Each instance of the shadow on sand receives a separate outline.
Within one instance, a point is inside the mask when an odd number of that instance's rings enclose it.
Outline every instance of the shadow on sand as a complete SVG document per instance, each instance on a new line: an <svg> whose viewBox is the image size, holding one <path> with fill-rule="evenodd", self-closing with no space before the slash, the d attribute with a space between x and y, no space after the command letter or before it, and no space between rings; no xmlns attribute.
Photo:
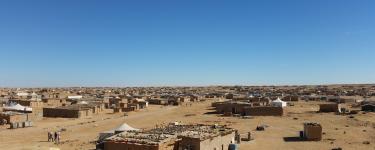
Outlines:
<svg viewBox="0 0 375 150"><path fill-rule="evenodd" d="M203 113L206 115L215 114L219 114L215 111L209 111L211 112L207 112Z"/></svg>
<svg viewBox="0 0 375 150"><path fill-rule="evenodd" d="M307 141L305 139L298 137L285 137L283 138L285 142L300 142Z"/></svg>

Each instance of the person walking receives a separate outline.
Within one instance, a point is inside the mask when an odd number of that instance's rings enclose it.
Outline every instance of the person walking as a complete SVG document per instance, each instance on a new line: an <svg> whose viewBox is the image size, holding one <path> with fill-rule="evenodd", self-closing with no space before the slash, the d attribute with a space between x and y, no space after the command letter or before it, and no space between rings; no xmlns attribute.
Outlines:
<svg viewBox="0 0 375 150"><path fill-rule="evenodd" d="M59 133L55 132L54 135L54 140L57 145L58 143L58 138L57 140L58 135L57 134Z"/></svg>
<svg viewBox="0 0 375 150"><path fill-rule="evenodd" d="M48 141L50 142L54 142L53 133L54 132L48 132Z"/></svg>
<svg viewBox="0 0 375 150"><path fill-rule="evenodd" d="M48 132L48 142L52 141L51 140L51 134L52 133Z"/></svg>
<svg viewBox="0 0 375 150"><path fill-rule="evenodd" d="M61 139L61 132L57 131L59 132L56 132L56 139L55 137L56 144L59 144Z"/></svg>

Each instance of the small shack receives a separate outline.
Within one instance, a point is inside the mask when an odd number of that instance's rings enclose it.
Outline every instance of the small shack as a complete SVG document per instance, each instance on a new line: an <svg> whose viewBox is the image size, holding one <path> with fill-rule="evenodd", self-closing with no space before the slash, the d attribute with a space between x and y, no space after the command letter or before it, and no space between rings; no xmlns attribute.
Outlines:
<svg viewBox="0 0 375 150"><path fill-rule="evenodd" d="M361 110L364 111L375 112L375 101L363 101L361 106Z"/></svg>
<svg viewBox="0 0 375 150"><path fill-rule="evenodd" d="M306 140L313 141L320 141L322 138L322 126L318 123L306 122L308 123L304 123L304 129L303 136Z"/></svg>
<svg viewBox="0 0 375 150"><path fill-rule="evenodd" d="M319 107L319 112L340 112L341 110L341 104L333 103L330 103L326 104L320 104Z"/></svg>
<svg viewBox="0 0 375 150"><path fill-rule="evenodd" d="M375 104L365 104L361 106L361 110L364 111L366 111L375 112Z"/></svg>
<svg viewBox="0 0 375 150"><path fill-rule="evenodd" d="M1 112L0 115L0 120L6 120L7 124L13 123L24 122L28 120L28 118L27 114L23 113L15 112Z"/></svg>

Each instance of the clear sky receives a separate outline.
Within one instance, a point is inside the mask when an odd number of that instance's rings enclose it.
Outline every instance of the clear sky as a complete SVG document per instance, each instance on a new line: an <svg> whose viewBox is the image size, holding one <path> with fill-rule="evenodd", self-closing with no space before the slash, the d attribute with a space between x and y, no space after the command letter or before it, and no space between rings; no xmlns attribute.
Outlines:
<svg viewBox="0 0 375 150"><path fill-rule="evenodd" d="M130 86L235 85L323 84L342 83L375 83L375 0L225 0L135 0L131 1L123 0L114 1L92 0L44 0L5 0L0 2L0 87L10 86L15 87L52 86Z"/></svg>

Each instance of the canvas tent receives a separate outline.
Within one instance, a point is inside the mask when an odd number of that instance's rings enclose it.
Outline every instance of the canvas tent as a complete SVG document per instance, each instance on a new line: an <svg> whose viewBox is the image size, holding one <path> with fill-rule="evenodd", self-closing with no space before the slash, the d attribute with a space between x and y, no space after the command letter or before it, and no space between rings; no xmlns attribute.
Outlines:
<svg viewBox="0 0 375 150"><path fill-rule="evenodd" d="M277 99L271 102L271 106L280 107L286 107L287 106L287 102L282 101L280 98L277 98Z"/></svg>
<svg viewBox="0 0 375 150"><path fill-rule="evenodd" d="M24 92L20 92L15 95L19 96L29 96L29 93Z"/></svg>
<svg viewBox="0 0 375 150"><path fill-rule="evenodd" d="M125 123L122 124L116 128L112 130L106 131L99 133L98 141L101 141L115 134L120 133L126 131L135 131L140 130L135 128L134 128Z"/></svg>
<svg viewBox="0 0 375 150"><path fill-rule="evenodd" d="M86 101L81 101L77 104L88 104L88 102Z"/></svg>
<svg viewBox="0 0 375 150"><path fill-rule="evenodd" d="M135 131L140 130L135 128L134 128L125 123L123 123L123 124L119 126L115 129L114 130L115 134L126 131Z"/></svg>
<svg viewBox="0 0 375 150"><path fill-rule="evenodd" d="M2 109L5 111L12 111L27 112L32 112L32 108L21 106L23 105L17 104L11 104L8 106L6 106Z"/></svg>
<svg viewBox="0 0 375 150"><path fill-rule="evenodd" d="M80 95L75 95L77 96L69 96L66 98L71 99L82 99L84 97Z"/></svg>

